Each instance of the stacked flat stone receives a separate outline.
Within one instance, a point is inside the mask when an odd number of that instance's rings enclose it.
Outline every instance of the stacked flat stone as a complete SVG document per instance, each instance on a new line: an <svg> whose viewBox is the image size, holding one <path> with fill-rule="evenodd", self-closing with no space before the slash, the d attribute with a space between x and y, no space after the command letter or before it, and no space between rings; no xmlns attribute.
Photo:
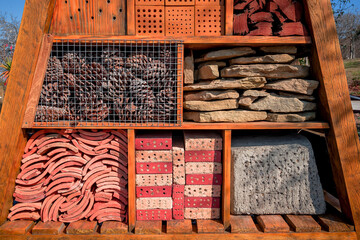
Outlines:
<svg viewBox="0 0 360 240"><path fill-rule="evenodd" d="M136 157L136 206L137 220L172 220L172 214L173 203L172 196L173 172L172 139L172 132L154 132L143 134L138 134L135 141Z"/></svg>
<svg viewBox="0 0 360 240"><path fill-rule="evenodd" d="M205 131L184 131L185 149L185 211L184 215L185 219L220 219L222 173L222 164L221 160L222 146L222 139L220 135L216 133Z"/></svg>
<svg viewBox="0 0 360 240"><path fill-rule="evenodd" d="M264 135L258 136L236 136L232 138L231 210L231 214L309 214L309 215L326 213L324 197L311 144L305 136L293 134L292 135L276 136L275 135L269 136Z"/></svg>
<svg viewBox="0 0 360 240"><path fill-rule="evenodd" d="M243 122L262 121L285 122L301 122L315 119L316 106L314 93L320 82L311 79L309 65L295 65L300 63L296 56L299 50L294 46L282 46L280 47L263 47L256 49L248 47L242 47L212 51L202 55L196 58L196 53L186 57L184 68L184 110L184 120L189 120L197 122Z"/></svg>

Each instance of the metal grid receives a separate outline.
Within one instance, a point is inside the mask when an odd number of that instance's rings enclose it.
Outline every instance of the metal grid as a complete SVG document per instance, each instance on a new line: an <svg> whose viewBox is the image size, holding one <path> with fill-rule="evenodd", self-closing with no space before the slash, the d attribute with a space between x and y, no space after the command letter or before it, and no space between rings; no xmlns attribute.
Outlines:
<svg viewBox="0 0 360 240"><path fill-rule="evenodd" d="M71 126L75 127L98 126L180 126L182 119L182 89L183 45L182 41L172 40L161 41L151 40L89 40L85 41L73 40L54 40L52 51L48 63L42 90L35 117L34 126Z"/></svg>

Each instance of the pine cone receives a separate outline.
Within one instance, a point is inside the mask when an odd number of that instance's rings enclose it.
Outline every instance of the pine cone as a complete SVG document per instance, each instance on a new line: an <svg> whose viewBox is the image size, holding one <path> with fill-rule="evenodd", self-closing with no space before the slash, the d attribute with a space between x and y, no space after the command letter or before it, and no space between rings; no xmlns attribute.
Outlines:
<svg viewBox="0 0 360 240"><path fill-rule="evenodd" d="M117 70L124 66L124 54L120 52L119 48L110 47L105 47L101 56L102 59L104 64L108 70Z"/></svg>
<svg viewBox="0 0 360 240"><path fill-rule="evenodd" d="M175 112L176 114L176 96L171 88L166 89L162 90L156 95L156 105L155 103L156 108L154 110L154 116L155 120L162 121L176 120L175 117L176 117Z"/></svg>
<svg viewBox="0 0 360 240"><path fill-rule="evenodd" d="M152 59L143 54L139 54L137 55L133 55L127 58L126 61L126 68L129 68L133 74L137 77L142 78L140 77L144 76L146 70L149 66L149 62L150 64L152 61Z"/></svg>
<svg viewBox="0 0 360 240"><path fill-rule="evenodd" d="M81 69L83 68L85 64L85 60L83 58L79 57L79 55L75 53L68 53L63 56L62 61L63 68L65 73L70 73L74 74L76 73L80 73Z"/></svg>
<svg viewBox="0 0 360 240"><path fill-rule="evenodd" d="M64 120L67 115L69 115L68 109L64 108L53 107L40 105L37 108L35 117L35 121L38 122L50 121Z"/></svg>
<svg viewBox="0 0 360 240"><path fill-rule="evenodd" d="M40 96L39 104L47 106L52 106L61 108L67 105L68 102L71 94L70 89L66 86L57 82L53 82L43 86Z"/></svg>
<svg viewBox="0 0 360 240"><path fill-rule="evenodd" d="M156 88L160 88L163 84L164 83L163 81L167 79L170 75L170 73L167 68L166 65L159 60L154 60L149 63L148 67L144 70L143 79L147 81L149 85Z"/></svg>
<svg viewBox="0 0 360 240"><path fill-rule="evenodd" d="M57 57L53 56L48 60L47 67L45 75L46 82L60 81L64 72L63 73L63 68L60 61Z"/></svg>

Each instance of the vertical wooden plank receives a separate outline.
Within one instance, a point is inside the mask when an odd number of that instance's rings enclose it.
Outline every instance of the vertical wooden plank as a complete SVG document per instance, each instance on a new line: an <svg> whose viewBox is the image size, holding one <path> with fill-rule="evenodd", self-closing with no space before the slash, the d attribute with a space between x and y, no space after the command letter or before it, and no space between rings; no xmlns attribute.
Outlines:
<svg viewBox="0 0 360 240"><path fill-rule="evenodd" d="M65 224L61 222L41 222L40 220L32 230L32 234L35 235L57 235L63 233L63 232L65 228Z"/></svg>
<svg viewBox="0 0 360 240"><path fill-rule="evenodd" d="M268 233L285 233L290 231L290 228L283 218L279 215L261 215L256 218L259 225L263 232Z"/></svg>
<svg viewBox="0 0 360 240"><path fill-rule="evenodd" d="M230 219L231 227L231 233L255 233L259 232L251 216L238 216L232 215Z"/></svg>
<svg viewBox="0 0 360 240"><path fill-rule="evenodd" d="M319 93L320 104L319 108L323 119L329 122L330 128L326 136L334 178L342 211L348 219L353 221L356 229L360 229L360 145L350 100L346 76L331 6L330 0L309 0L304 1L307 12L311 35L315 46L312 52L312 65L315 76L320 82ZM357 231L358 238L360 238L360 231Z"/></svg>
<svg viewBox="0 0 360 240"><path fill-rule="evenodd" d="M22 126L24 128L30 128L33 126L33 122L35 118L36 111L39 100L46 71L48 60L49 59L52 47L53 37L54 36L45 34L43 38L41 47L39 55L38 62L35 69L34 76L32 82L32 86L30 91L29 98L26 109Z"/></svg>
<svg viewBox="0 0 360 240"><path fill-rule="evenodd" d="M321 226L311 217L313 216L305 215L286 215L285 218L286 222L290 225L291 229L296 232L320 232L321 230Z"/></svg>
<svg viewBox="0 0 360 240"><path fill-rule="evenodd" d="M128 134L128 208L129 228L129 232L133 231L135 227L136 215L136 201L135 176L136 178L135 169L135 130L128 129Z"/></svg>
<svg viewBox="0 0 360 240"><path fill-rule="evenodd" d="M35 224L35 222L31 221L26 221L22 220L24 221L9 221L3 224L0 228L0 234L3 235L9 234L10 235L22 235L28 233L32 228Z"/></svg>
<svg viewBox="0 0 360 240"><path fill-rule="evenodd" d="M43 34L47 32L50 24L54 7L54 0L45 0L41 1L35 0L27 0L25 4L24 11L17 41L15 52L13 57L12 68L0 117L0 202L1 210L0 221L1 223L5 221L9 210L13 202L12 194L14 189L16 175L19 170L21 157L27 140L24 132L21 127L23 120L32 80L40 49Z"/></svg>
<svg viewBox="0 0 360 240"><path fill-rule="evenodd" d="M234 1L232 0L226 0L225 11L225 35L233 35L233 13Z"/></svg>
<svg viewBox="0 0 360 240"><path fill-rule="evenodd" d="M127 35L136 35L135 28L135 0L127 0Z"/></svg>
<svg viewBox="0 0 360 240"><path fill-rule="evenodd" d="M224 130L222 136L223 134L223 173L222 194L222 210L221 208L222 219L224 226L225 231L230 225L230 195L231 173L231 130Z"/></svg>

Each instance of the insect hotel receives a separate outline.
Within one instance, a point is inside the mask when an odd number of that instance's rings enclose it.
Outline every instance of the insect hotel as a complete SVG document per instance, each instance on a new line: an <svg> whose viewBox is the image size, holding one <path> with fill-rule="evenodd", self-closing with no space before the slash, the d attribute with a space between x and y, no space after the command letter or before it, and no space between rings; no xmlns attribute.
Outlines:
<svg viewBox="0 0 360 240"><path fill-rule="evenodd" d="M330 0L55 0L27 0L25 7L0 122L0 239L304 239L360 239L360 147L351 106Z"/></svg>

